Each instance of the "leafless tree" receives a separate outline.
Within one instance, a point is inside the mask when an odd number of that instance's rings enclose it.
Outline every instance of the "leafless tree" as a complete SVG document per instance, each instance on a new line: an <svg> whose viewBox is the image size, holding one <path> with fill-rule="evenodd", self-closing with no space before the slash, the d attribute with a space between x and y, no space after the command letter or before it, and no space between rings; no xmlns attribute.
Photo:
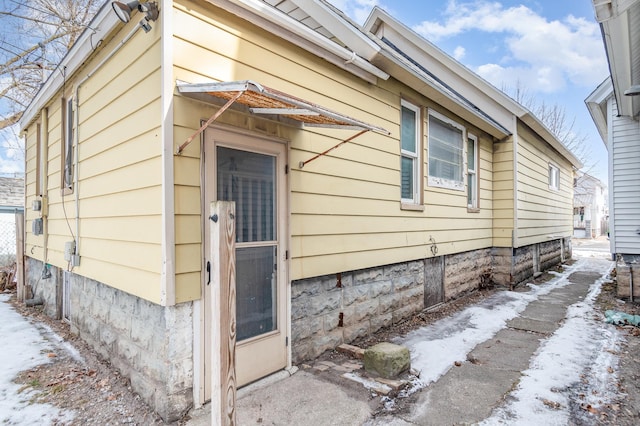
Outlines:
<svg viewBox="0 0 640 426"><path fill-rule="evenodd" d="M502 90L516 101L529 110L545 125L558 140L582 162L584 166L581 170L586 173L595 166L591 158L591 152L587 142L588 136L575 127L575 117L571 118L567 117L565 107L557 103L550 104L544 101L540 101L518 82L515 87L503 87Z"/></svg>
<svg viewBox="0 0 640 426"><path fill-rule="evenodd" d="M92 19L104 0L0 0L0 131L13 125L19 120L29 103L40 87Z"/></svg>

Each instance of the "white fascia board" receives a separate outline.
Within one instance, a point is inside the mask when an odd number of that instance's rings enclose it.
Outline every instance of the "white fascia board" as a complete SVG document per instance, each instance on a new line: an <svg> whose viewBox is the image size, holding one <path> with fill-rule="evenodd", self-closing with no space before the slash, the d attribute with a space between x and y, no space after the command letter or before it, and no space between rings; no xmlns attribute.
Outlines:
<svg viewBox="0 0 640 426"><path fill-rule="evenodd" d="M601 23L602 34L604 42L612 80L614 93L616 98L620 115L632 117L633 113L632 97L624 96L624 91L628 89L632 84L631 77L631 58L629 34L629 26L626 12L623 15L615 17Z"/></svg>
<svg viewBox="0 0 640 426"><path fill-rule="evenodd" d="M608 135L608 130L607 103L612 96L613 98L613 88L610 77L607 77L585 100L586 106L594 122L606 149L608 149L607 139Z"/></svg>
<svg viewBox="0 0 640 426"><path fill-rule="evenodd" d="M378 61L385 63L385 69L389 69L394 77L436 102L444 106L452 112L464 118L492 136L498 139L502 139L510 134L508 129L499 127L477 111L447 90L447 89L417 68L411 63L394 52L383 50L379 56Z"/></svg>
<svg viewBox="0 0 640 426"><path fill-rule="evenodd" d="M361 31L342 17L323 1L315 0L290 0L308 14L347 46L366 59L371 60L380 50L380 46L372 40Z"/></svg>
<svg viewBox="0 0 640 426"><path fill-rule="evenodd" d="M320 57L329 60L331 56L336 56L341 59L343 63L331 62L374 84L376 78L387 80L389 75L352 51L341 46L298 21L290 17L274 7L259 0L206 0L209 2L257 25L261 23L263 28L284 39L300 46ZM255 18L260 18L261 22L257 23ZM317 47L313 50L310 45Z"/></svg>
<svg viewBox="0 0 640 426"><path fill-rule="evenodd" d="M18 122L21 131L25 130L28 125L34 120L41 110L61 88L64 83L65 77L69 78L82 66L87 59L120 22L112 9L110 1L105 3L92 20L69 51L60 62L56 68L50 75L33 99Z"/></svg>
<svg viewBox="0 0 640 426"><path fill-rule="evenodd" d="M482 92L489 96L496 102L517 116L521 115L526 111L521 105L503 92L440 49L435 45L417 34L415 31L399 21L385 11L376 6L372 11L364 24L363 30L375 35L381 25L387 25L403 35L407 40L432 57L443 64L457 74L463 77Z"/></svg>

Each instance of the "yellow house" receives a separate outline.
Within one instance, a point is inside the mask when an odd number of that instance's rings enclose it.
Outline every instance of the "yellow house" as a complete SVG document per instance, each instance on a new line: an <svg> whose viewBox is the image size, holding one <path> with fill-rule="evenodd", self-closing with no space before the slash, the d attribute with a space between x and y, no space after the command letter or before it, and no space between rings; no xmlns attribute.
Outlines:
<svg viewBox="0 0 640 426"><path fill-rule="evenodd" d="M235 320L236 341L230 342L232 372L239 387L372 332L486 283L514 285L571 254L573 169L581 165L531 113L376 7L362 29L322 0L208 0L159 2L106 3L31 103L20 123L26 137L26 275L33 297L41 298L49 315L67 318L73 329L131 379L132 387L167 420L176 420L188 409L220 395L210 374L218 374L220 324ZM236 284L221 295L219 274L231 252ZM233 224L232 250L226 250L214 236L224 231L223 225Z"/></svg>

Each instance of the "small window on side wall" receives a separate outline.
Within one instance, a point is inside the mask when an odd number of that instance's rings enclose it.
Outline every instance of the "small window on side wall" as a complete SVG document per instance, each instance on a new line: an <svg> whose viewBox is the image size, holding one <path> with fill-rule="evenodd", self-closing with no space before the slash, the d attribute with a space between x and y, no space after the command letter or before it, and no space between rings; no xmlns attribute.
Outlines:
<svg viewBox="0 0 640 426"><path fill-rule="evenodd" d="M471 134L469 134L467 138L467 200L469 209L479 209L479 177L478 172L479 164L478 141L477 137Z"/></svg>
<svg viewBox="0 0 640 426"><path fill-rule="evenodd" d="M549 164L549 177L548 175L549 181L549 188L552 190L559 190L560 180L560 171L558 167L552 164Z"/></svg>
<svg viewBox="0 0 640 426"><path fill-rule="evenodd" d="M420 203L420 133L420 107L403 100L401 102L401 133L400 137L401 141L401 203L414 204Z"/></svg>
<svg viewBox="0 0 640 426"><path fill-rule="evenodd" d="M74 125L73 102L73 98L62 98L62 136L61 165L61 188L63 195L68 194L73 192L73 154Z"/></svg>

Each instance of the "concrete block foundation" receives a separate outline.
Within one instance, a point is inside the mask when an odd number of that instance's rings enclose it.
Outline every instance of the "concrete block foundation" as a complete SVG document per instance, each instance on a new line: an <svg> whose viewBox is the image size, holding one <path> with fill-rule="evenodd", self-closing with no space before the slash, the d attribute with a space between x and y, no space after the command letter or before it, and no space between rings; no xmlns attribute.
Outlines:
<svg viewBox="0 0 640 426"><path fill-rule="evenodd" d="M68 319L72 332L78 334L103 358L107 360L131 381L132 388L167 422L178 420L193 404L193 305L189 303L168 307L163 307L90 279L71 273L67 273L69 294ZM26 257L26 282L37 297L42 297L44 312L54 318L62 319L63 281L63 271L53 266L45 265L40 261Z"/></svg>

